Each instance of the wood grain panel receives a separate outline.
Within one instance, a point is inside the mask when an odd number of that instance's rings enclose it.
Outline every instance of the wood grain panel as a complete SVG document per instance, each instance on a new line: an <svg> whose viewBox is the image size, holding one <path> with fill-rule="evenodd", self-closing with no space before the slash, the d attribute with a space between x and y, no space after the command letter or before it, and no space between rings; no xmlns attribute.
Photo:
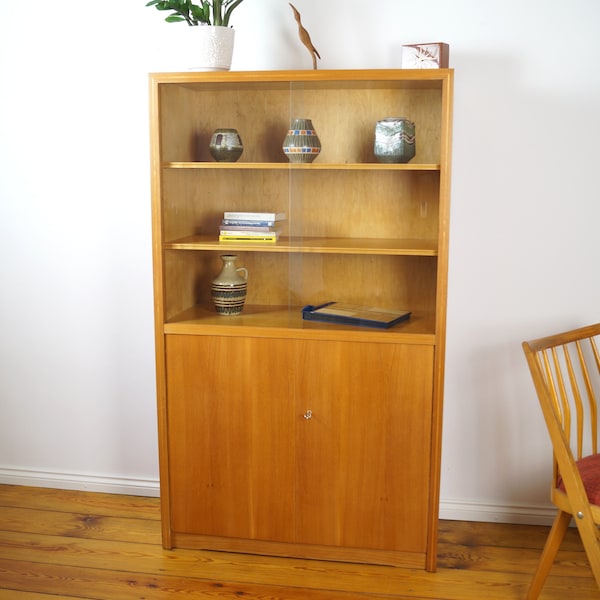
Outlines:
<svg viewBox="0 0 600 600"><path fill-rule="evenodd" d="M296 500L298 507L296 529L298 541L352 547L424 552L428 527L426 502L430 483L430 447L433 346L400 346L392 344L360 344L327 342L304 342L293 371L297 388L298 440ZM307 409L312 411L312 419L301 418Z"/></svg>
<svg viewBox="0 0 600 600"><path fill-rule="evenodd" d="M170 482L173 531L201 534L291 541L293 470L293 425L289 419L289 354L286 340L253 339L200 336L167 336L167 376Z"/></svg>

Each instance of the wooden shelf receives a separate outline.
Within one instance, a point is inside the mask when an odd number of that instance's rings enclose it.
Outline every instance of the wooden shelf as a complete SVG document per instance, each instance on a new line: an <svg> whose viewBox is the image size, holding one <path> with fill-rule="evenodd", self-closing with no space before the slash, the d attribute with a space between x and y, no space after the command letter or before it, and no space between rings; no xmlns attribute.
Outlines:
<svg viewBox="0 0 600 600"><path fill-rule="evenodd" d="M307 164L295 163L259 162L214 162L175 161L163 163L162 167L168 169L211 169L240 170L339 170L408 171L440 171L440 164L412 164L408 163L402 164L368 163L338 163L332 164L315 162Z"/></svg>
<svg viewBox="0 0 600 600"><path fill-rule="evenodd" d="M229 251L266 252L332 254L356 254L410 256L437 256L437 240L409 240L362 238L313 238L309 237L297 238L282 238L277 242L236 242L232 241L222 242L217 240L212 236L198 236L187 237L169 242L164 245L165 249L170 250L216 251Z"/></svg>
<svg viewBox="0 0 600 600"><path fill-rule="evenodd" d="M201 82L195 72L169 72L152 74L153 81L158 84L166 83L195 89L201 86L203 90L221 92L229 87L234 90L242 89L246 91L282 90L291 91L304 88L325 90L356 89L408 89L412 90L429 89L442 89L447 83L448 77L453 71L449 69L424 70L420 69L354 69L350 70L340 69L331 70L321 69L317 70L283 70L261 71L219 72L203 72Z"/></svg>
<svg viewBox="0 0 600 600"><path fill-rule="evenodd" d="M302 319L301 311L302 307L247 305L241 315L231 316L219 316L213 309L209 310L198 306L193 307L179 314L164 324L164 333L169 334L234 335L238 336L242 334L254 337L274 337L309 339L330 339L366 341L392 341L396 343L431 344L435 343L435 318L433 314L412 314L409 320L388 329L382 329L316 322Z"/></svg>

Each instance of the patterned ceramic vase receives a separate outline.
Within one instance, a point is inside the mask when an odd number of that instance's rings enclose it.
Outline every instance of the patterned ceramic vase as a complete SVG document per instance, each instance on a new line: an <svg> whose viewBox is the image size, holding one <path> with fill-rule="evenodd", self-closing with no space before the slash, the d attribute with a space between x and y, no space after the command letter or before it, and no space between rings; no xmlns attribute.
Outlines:
<svg viewBox="0 0 600 600"><path fill-rule="evenodd" d="M408 163L415 155L415 124L406 118L400 117L390 117L377 122L375 129L375 133L374 154L377 160L382 163Z"/></svg>
<svg viewBox="0 0 600 600"><path fill-rule="evenodd" d="M234 162L239 159L243 152L243 144L240 135L236 129L228 128L218 128L213 134L209 146L210 153L216 161L223 162Z"/></svg>
<svg viewBox="0 0 600 600"><path fill-rule="evenodd" d="M312 163L321 151L321 143L310 119L298 118L293 120L284 140L283 146L283 150L291 163Z"/></svg>
<svg viewBox="0 0 600 600"><path fill-rule="evenodd" d="M247 282L248 272L244 267L236 268L235 263L237 259L237 255L221 255L220 257L223 262L223 267L220 273L211 283L211 293L214 305L218 314L230 316L242 313L247 292Z"/></svg>

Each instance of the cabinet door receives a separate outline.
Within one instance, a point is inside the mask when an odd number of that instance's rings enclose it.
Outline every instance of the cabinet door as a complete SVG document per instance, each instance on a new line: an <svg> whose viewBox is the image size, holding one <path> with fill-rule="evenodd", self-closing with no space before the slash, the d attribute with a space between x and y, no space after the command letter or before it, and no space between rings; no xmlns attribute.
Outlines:
<svg viewBox="0 0 600 600"><path fill-rule="evenodd" d="M291 541L293 537L293 422L289 417L291 413L289 386L289 344L284 340L217 336L168 335L166 341L168 449L172 530L176 532L253 539Z"/></svg>
<svg viewBox="0 0 600 600"><path fill-rule="evenodd" d="M433 355L433 346L323 341L298 342L297 362L293 369L296 391L297 459L296 504L296 542L362 548L424 552L426 546L430 461Z"/></svg>

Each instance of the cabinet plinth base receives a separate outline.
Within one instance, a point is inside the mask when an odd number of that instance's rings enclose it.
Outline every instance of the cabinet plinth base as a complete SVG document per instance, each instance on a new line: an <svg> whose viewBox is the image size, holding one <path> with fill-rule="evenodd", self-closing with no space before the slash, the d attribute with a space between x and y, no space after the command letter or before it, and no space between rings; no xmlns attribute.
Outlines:
<svg viewBox="0 0 600 600"><path fill-rule="evenodd" d="M211 536L173 532L171 536L172 547L196 550L221 551L293 558L371 564L406 568L427 569L425 553L368 549L285 543L270 541Z"/></svg>

